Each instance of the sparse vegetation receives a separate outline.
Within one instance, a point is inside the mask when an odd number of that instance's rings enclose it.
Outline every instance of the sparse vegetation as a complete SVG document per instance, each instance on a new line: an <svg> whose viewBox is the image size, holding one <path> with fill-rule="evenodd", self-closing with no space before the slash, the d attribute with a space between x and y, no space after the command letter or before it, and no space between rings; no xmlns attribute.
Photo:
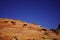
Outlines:
<svg viewBox="0 0 60 40"><path fill-rule="evenodd" d="M60 29L60 24L58 24L58 28L57 29L53 29L53 28L49 30L54 32L58 35L59 35Z"/></svg>
<svg viewBox="0 0 60 40"><path fill-rule="evenodd" d="M60 28L60 24L58 24L58 28L55 30L59 30Z"/></svg>

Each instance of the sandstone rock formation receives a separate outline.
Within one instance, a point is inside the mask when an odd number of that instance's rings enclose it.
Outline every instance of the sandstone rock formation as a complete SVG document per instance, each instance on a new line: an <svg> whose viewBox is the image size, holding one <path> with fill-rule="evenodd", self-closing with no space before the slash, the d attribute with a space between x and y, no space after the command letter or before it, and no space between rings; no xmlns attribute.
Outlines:
<svg viewBox="0 0 60 40"><path fill-rule="evenodd" d="M60 40L60 34L56 35L58 34L54 32L42 27L39 25L28 23L18 20L16 20L5 18L0 18L0 40Z"/></svg>

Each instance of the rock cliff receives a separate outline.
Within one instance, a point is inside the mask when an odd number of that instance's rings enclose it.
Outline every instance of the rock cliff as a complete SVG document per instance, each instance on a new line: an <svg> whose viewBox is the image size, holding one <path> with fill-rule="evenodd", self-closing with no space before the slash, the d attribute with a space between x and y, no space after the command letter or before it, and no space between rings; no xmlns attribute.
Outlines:
<svg viewBox="0 0 60 40"><path fill-rule="evenodd" d="M0 18L0 40L60 40L60 28L57 32L51 31L53 30L49 30L46 28L44 28L39 25L34 24L25 22L18 20L11 19L5 18ZM57 35L57 33L58 33L58 34Z"/></svg>

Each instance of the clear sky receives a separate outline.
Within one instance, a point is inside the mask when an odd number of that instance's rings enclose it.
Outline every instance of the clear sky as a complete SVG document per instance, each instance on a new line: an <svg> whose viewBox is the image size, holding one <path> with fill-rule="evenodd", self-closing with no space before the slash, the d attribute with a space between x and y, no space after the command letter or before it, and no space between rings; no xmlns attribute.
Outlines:
<svg viewBox="0 0 60 40"><path fill-rule="evenodd" d="M41 25L46 28L50 29L53 28L57 28L57 25L60 24L60 0L0 0L0 18L10 18L17 19L27 22L31 23L35 23L39 25Z"/></svg>

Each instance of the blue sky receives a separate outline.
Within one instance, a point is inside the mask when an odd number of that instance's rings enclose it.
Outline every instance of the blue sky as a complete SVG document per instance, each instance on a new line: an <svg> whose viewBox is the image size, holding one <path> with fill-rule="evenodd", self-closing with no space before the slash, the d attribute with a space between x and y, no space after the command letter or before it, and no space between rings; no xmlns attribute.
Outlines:
<svg viewBox="0 0 60 40"><path fill-rule="evenodd" d="M51 29L52 28L56 29L58 24L60 24L60 0L0 0L0 18L9 18L21 20L27 22L31 23L35 23L39 25L41 25L46 28Z"/></svg>

